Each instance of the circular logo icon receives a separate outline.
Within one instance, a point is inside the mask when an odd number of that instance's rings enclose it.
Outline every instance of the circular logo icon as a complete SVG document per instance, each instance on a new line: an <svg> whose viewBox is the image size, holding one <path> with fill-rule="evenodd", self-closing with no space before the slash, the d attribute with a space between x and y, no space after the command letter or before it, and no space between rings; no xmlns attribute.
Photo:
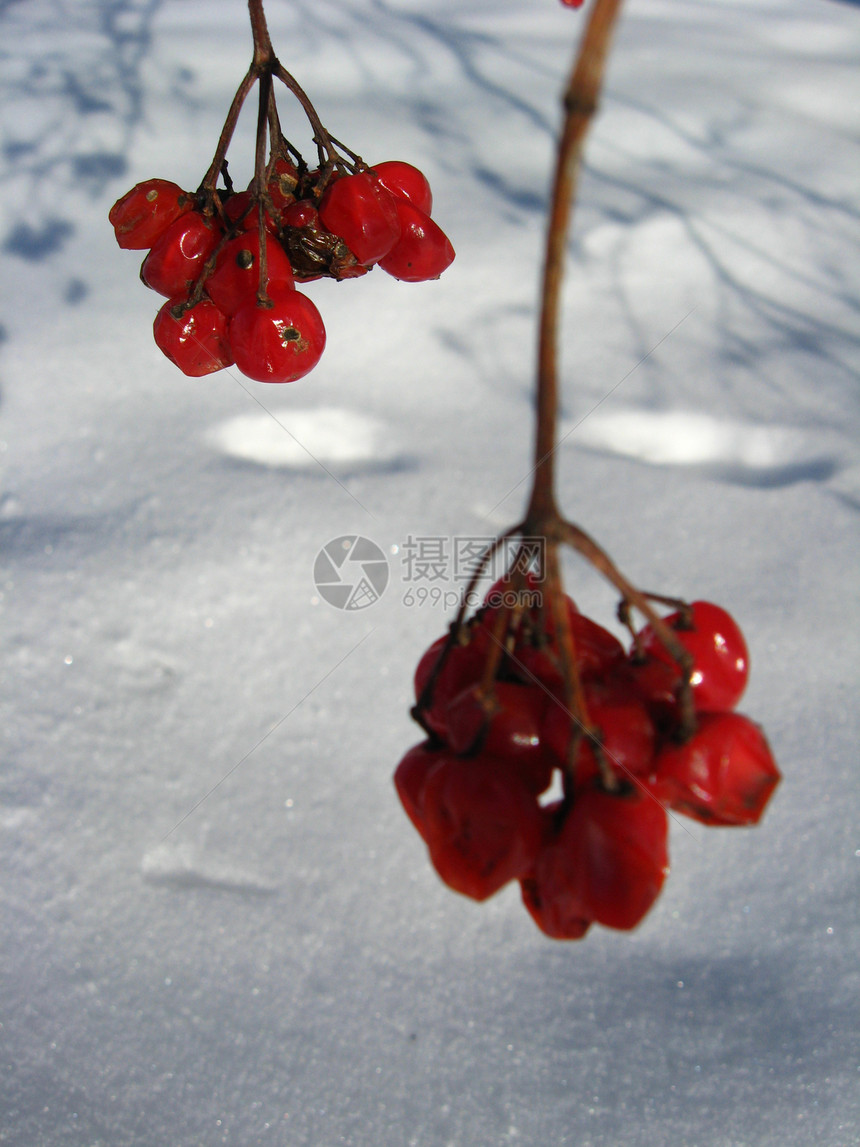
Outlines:
<svg viewBox="0 0 860 1147"><path fill-rule="evenodd" d="M313 573L315 585L321 597L335 608L350 611L357 611L374 604L384 593L389 581L389 565L385 554L375 542L359 535L345 535L328 542L316 557Z"/></svg>

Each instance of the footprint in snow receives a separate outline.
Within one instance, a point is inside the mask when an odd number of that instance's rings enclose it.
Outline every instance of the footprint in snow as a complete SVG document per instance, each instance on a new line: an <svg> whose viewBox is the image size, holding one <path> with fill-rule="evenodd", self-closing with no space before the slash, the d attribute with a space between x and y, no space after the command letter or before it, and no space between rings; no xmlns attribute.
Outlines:
<svg viewBox="0 0 860 1147"><path fill-rule="evenodd" d="M406 464L388 426L376 418L340 407L321 407L302 410L290 408L243 415L224 421L210 429L206 436L210 446L228 457L268 467L305 470L332 469L355 471L400 469Z"/></svg>
<svg viewBox="0 0 860 1147"><path fill-rule="evenodd" d="M787 427L757 426L694 413L619 410L595 413L578 425L562 427L560 437L569 444L597 452L615 454L652 465L690 468L722 481L743 486L768 488L785 486L804 481L826 481L843 467L838 449L824 448L822 436Z"/></svg>

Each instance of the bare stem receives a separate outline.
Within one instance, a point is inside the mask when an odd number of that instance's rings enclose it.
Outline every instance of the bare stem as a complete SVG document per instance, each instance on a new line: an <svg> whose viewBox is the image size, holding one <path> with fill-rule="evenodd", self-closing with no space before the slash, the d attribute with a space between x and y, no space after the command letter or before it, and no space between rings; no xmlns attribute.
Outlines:
<svg viewBox="0 0 860 1147"><path fill-rule="evenodd" d="M262 0L248 0L249 11L254 45L254 53L253 62L256 69L261 69L271 64L275 59L271 42L268 31Z"/></svg>
<svg viewBox="0 0 860 1147"><path fill-rule="evenodd" d="M257 123L253 185L256 202L257 228L259 245L258 282L257 300L258 305L271 307L271 302L267 294L266 285L268 281L267 266L267 238L265 226L265 207L264 198L266 163L266 148L270 98L272 83L271 74L266 70L260 80L258 118Z"/></svg>
<svg viewBox="0 0 860 1147"><path fill-rule="evenodd" d="M201 188L210 191L214 190L219 175L243 105L254 84L259 76L259 71L256 65L252 64L242 81L233 99L218 142L213 160L201 184Z"/></svg>
<svg viewBox="0 0 860 1147"><path fill-rule="evenodd" d="M596 0L564 96L565 117L557 155L546 243L539 331L537 384L537 421L534 480L527 519L557 516L554 499L554 462L558 405L558 333L561 291L570 221L584 140L597 105L612 35L623 0Z"/></svg>
<svg viewBox="0 0 860 1147"><path fill-rule="evenodd" d="M318 149L321 161L326 162L333 162L336 154L331 138L323 125L315 108L310 99L295 79L277 60L272 70L273 74L292 92L301 106L313 130L313 137Z"/></svg>

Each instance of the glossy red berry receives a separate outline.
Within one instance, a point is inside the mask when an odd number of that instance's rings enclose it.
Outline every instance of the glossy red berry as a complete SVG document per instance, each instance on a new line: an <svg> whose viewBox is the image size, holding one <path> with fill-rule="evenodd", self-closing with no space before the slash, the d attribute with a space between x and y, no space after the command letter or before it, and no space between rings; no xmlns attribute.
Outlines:
<svg viewBox="0 0 860 1147"><path fill-rule="evenodd" d="M141 279L148 287L169 298L185 296L198 278L223 235L219 226L196 211L191 211L176 219L154 244L141 267Z"/></svg>
<svg viewBox="0 0 860 1147"><path fill-rule="evenodd" d="M541 689L517 683L496 681L493 688L495 710L489 718L481 701L480 686L471 685L455 696L445 708L446 743L457 753L465 753L479 749L481 753L504 758L520 767L520 773L535 796L545 791L551 783L553 769L558 763L542 745L541 734L544 715L550 699Z"/></svg>
<svg viewBox="0 0 860 1147"><path fill-rule="evenodd" d="M523 684L497 681L492 685L495 711L489 719L481 702L479 686L469 686L449 702L446 712L446 722L449 745L457 752L466 752L473 747L479 735L483 735L483 745L487 751L507 756L528 755L540 746L541 728L549 697L541 689Z"/></svg>
<svg viewBox="0 0 860 1147"><path fill-rule="evenodd" d="M109 212L109 219L114 228L118 245L123 249L142 250L150 248L165 230L183 213L192 209L194 198L174 183L159 179L152 179L138 184L117 201Z"/></svg>
<svg viewBox="0 0 860 1147"><path fill-rule="evenodd" d="M612 680L642 701L659 732L670 733L676 728L679 718L679 708L678 701L681 678L677 665L647 656L642 660L634 659L613 669Z"/></svg>
<svg viewBox="0 0 860 1147"><path fill-rule="evenodd" d="M279 158L275 161L267 186L267 190L274 209L280 214L286 207L294 202L298 183L298 169L292 162L283 158Z"/></svg>
<svg viewBox="0 0 860 1147"><path fill-rule="evenodd" d="M252 231L258 227L258 206L253 200L252 192L250 188L229 196L224 205L224 212L230 222L243 231ZM264 210L264 227L273 234L277 234L277 225L267 210Z"/></svg>
<svg viewBox="0 0 860 1147"><path fill-rule="evenodd" d="M234 315L247 301L254 302L259 288L260 272L259 266L260 250L259 234L252 230L239 235L225 244L218 256L214 270L206 282L206 291L212 300L225 314ZM275 239L266 234L267 284L277 281L283 284L294 285L292 269L287 255Z"/></svg>
<svg viewBox="0 0 860 1147"><path fill-rule="evenodd" d="M182 312L177 319L172 311L185 301L183 296L169 300L160 309L155 319L153 329L155 342L165 355L186 375L198 377L223 369L234 362L227 335L228 319L208 299L204 299L192 308Z"/></svg>
<svg viewBox="0 0 860 1147"><path fill-rule="evenodd" d="M385 255L379 259L379 266L387 273L399 280L409 282L420 282L439 278L455 257L454 249L446 235L428 215L406 200L395 200L396 212L399 222L400 237Z"/></svg>
<svg viewBox="0 0 860 1147"><path fill-rule="evenodd" d="M328 230L341 238L360 263L366 266L375 264L390 251L400 236L400 226L395 199L370 172L365 171L336 179L327 186L319 205L319 219Z"/></svg>
<svg viewBox="0 0 860 1147"><path fill-rule="evenodd" d="M326 336L322 319L314 303L305 295L295 290L292 282L272 281L267 288L272 307L262 307L253 296L237 310L230 323L229 337L237 367L248 377L262 382L283 383L294 381L306 375L319 361L325 346Z"/></svg>
<svg viewBox="0 0 860 1147"><path fill-rule="evenodd" d="M668 871L667 815L652 794L631 787L620 794L610 793L594 786L577 796L547 860L542 855L538 863L538 872L542 862L562 872L576 890L585 917L609 927L626 930L634 928L649 910L659 894Z"/></svg>
<svg viewBox="0 0 860 1147"><path fill-rule="evenodd" d="M719 825L748 825L757 823L781 777L763 732L759 726L741 714L726 712L700 714L696 733L683 745L668 745L656 756L653 789L655 795L669 804L672 808L706 824Z"/></svg>
<svg viewBox="0 0 860 1147"><path fill-rule="evenodd" d="M402 161L385 161L374 166L373 171L380 183L396 198L407 200L427 215L431 215L432 203L432 194L429 183L423 173L412 165Z"/></svg>
<svg viewBox="0 0 860 1147"><path fill-rule="evenodd" d="M316 205L310 200L304 199L295 201L284 208L281 217L283 225L302 229L310 227L315 229L320 227L319 214Z"/></svg>
<svg viewBox="0 0 860 1147"><path fill-rule="evenodd" d="M423 787L423 812L430 858L441 878L453 889L476 900L485 900L507 883L526 874L534 862L543 838L543 826L540 807L514 763L506 759L482 755L466 758L451 756L438 763L428 774Z"/></svg>
<svg viewBox="0 0 860 1147"><path fill-rule="evenodd" d="M702 600L691 604L691 622L688 627L681 611L671 614L665 620L683 647L692 655L694 663L691 683L695 708L700 711L717 711L731 709L737 704L746 686L749 672L749 655L742 632L729 613L717 605ZM674 661L649 625L639 635L640 648L648 656L675 666Z"/></svg>

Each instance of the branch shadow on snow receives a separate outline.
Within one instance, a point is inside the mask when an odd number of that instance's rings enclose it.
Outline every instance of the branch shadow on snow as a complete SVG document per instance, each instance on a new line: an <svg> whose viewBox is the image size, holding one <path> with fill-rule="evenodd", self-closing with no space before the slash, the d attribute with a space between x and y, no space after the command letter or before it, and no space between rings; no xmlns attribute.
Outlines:
<svg viewBox="0 0 860 1147"><path fill-rule="evenodd" d="M76 230L73 220L75 196L100 197L110 182L122 177L129 169L128 153L132 138L143 117L145 96L142 67L151 49L154 18L164 0L102 0L73 11L59 0L51 0L34 15L27 4L7 4L0 7L0 41L14 45L18 67L5 83L0 82L0 93L14 118L14 127L3 147L3 180L20 189L16 211L10 213L2 248L5 253L28 262L43 262L63 249ZM63 202L72 214L57 214L56 205ZM57 27L63 27L62 39L50 36ZM15 116L17 105L24 110Z"/></svg>

